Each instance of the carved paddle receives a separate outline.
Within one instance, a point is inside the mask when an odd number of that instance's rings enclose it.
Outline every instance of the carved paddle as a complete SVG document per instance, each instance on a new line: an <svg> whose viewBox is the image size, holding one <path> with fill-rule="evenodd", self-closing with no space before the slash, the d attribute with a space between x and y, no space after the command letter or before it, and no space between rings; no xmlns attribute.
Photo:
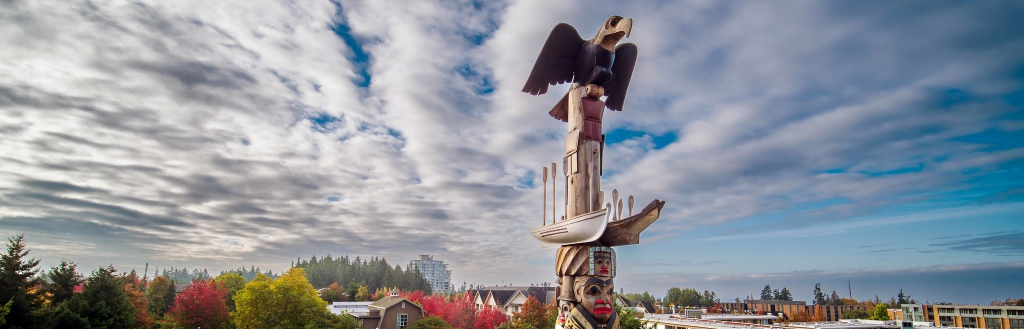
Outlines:
<svg viewBox="0 0 1024 329"><path fill-rule="evenodd" d="M546 225L546 184L548 177L548 169L547 167L543 167L542 174L542 179L544 187L543 204L543 225Z"/></svg>
<svg viewBox="0 0 1024 329"><path fill-rule="evenodd" d="M632 214L633 209L634 205L634 199L633 195L630 195L628 198L629 216L633 215Z"/></svg>

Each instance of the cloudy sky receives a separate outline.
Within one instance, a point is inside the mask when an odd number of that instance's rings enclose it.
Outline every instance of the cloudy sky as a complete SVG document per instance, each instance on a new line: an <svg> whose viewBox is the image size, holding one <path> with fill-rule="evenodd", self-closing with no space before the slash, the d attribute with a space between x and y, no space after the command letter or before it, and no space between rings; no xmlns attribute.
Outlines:
<svg viewBox="0 0 1024 329"><path fill-rule="evenodd" d="M567 87L559 86L540 98L519 92L549 31L558 22L568 22L589 39L608 16L617 14L635 19L630 39L641 50L624 111L604 115L608 139L604 187L635 195L640 206L655 198L668 201L663 216L642 237L642 245L619 248L619 288L662 295L671 286L713 289L725 300L757 293L766 284L789 287L799 299L809 299L814 283L846 293L848 279L855 298L890 297L902 288L919 300L977 303L1024 296L1024 115L1024 4L1015 1L825 2L611 1L291 1L6 1L0 10L0 234L24 234L33 254L47 267L67 257L87 271L106 263L122 269L152 267L208 267L212 272L251 265L282 271L295 259L324 254L379 256L402 265L424 253L449 262L454 282L521 285L553 281L553 249L542 249L528 229L541 223L541 167L560 160L565 124L546 115Z"/></svg>

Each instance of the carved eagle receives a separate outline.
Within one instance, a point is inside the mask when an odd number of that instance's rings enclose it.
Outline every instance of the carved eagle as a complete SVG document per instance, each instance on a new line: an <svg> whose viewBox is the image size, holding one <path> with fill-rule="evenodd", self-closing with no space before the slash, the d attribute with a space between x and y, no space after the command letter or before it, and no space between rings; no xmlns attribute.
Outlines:
<svg viewBox="0 0 1024 329"><path fill-rule="evenodd" d="M628 86L636 62L637 46L631 43L618 44L623 37L628 37L632 26L632 19L619 16L611 16L606 21L592 40L583 40L575 28L565 23L556 25L547 39L522 91L534 95L546 94L549 85L571 82L578 83L582 86L593 84L603 87L607 96L606 105L610 110L621 111ZM567 103L568 93L549 113L554 117L563 121L568 121Z"/></svg>

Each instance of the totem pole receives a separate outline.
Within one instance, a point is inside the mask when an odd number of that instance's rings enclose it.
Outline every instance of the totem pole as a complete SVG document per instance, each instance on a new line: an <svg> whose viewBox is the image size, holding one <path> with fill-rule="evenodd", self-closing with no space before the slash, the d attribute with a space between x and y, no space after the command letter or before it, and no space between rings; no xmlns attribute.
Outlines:
<svg viewBox="0 0 1024 329"><path fill-rule="evenodd" d="M548 112L552 117L567 122L569 131L564 141L565 149L562 166L566 187L564 213L560 220L553 216L551 225L544 220L543 225L531 229L531 233L546 247L559 247L556 253L557 296L559 313L556 327L567 329L617 329L619 321L614 311L614 278L616 274L616 258L613 246L639 244L639 234L658 218L665 202L654 200L640 212L633 214L633 197L629 196L627 217L622 218L623 204L616 189L611 194L611 199L606 201L601 185L605 134L601 134L604 107L620 112L636 60L637 47L630 43L618 44L621 39L629 36L633 19L614 16L607 19L594 39L584 40L572 26L562 23L553 29L542 49L523 91L535 95L546 94L549 85L571 82L570 91ZM546 215L547 167L543 177ZM553 162L550 173L553 181L553 198L556 167Z"/></svg>

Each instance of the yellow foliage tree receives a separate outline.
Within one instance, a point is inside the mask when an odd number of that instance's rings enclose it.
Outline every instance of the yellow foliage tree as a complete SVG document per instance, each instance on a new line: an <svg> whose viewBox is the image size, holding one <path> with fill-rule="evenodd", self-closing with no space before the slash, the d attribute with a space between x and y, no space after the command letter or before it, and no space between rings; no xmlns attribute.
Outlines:
<svg viewBox="0 0 1024 329"><path fill-rule="evenodd" d="M237 292L234 298L236 309L232 314L232 319L239 329L258 328L301 328L325 316L327 303L318 296L316 291L306 279L302 268L291 268L276 280L272 280L261 274L248 284L241 290Z"/></svg>
<svg viewBox="0 0 1024 329"><path fill-rule="evenodd" d="M371 298L370 297L368 289L365 285L360 285L356 294L355 299L358 301L367 301Z"/></svg>

